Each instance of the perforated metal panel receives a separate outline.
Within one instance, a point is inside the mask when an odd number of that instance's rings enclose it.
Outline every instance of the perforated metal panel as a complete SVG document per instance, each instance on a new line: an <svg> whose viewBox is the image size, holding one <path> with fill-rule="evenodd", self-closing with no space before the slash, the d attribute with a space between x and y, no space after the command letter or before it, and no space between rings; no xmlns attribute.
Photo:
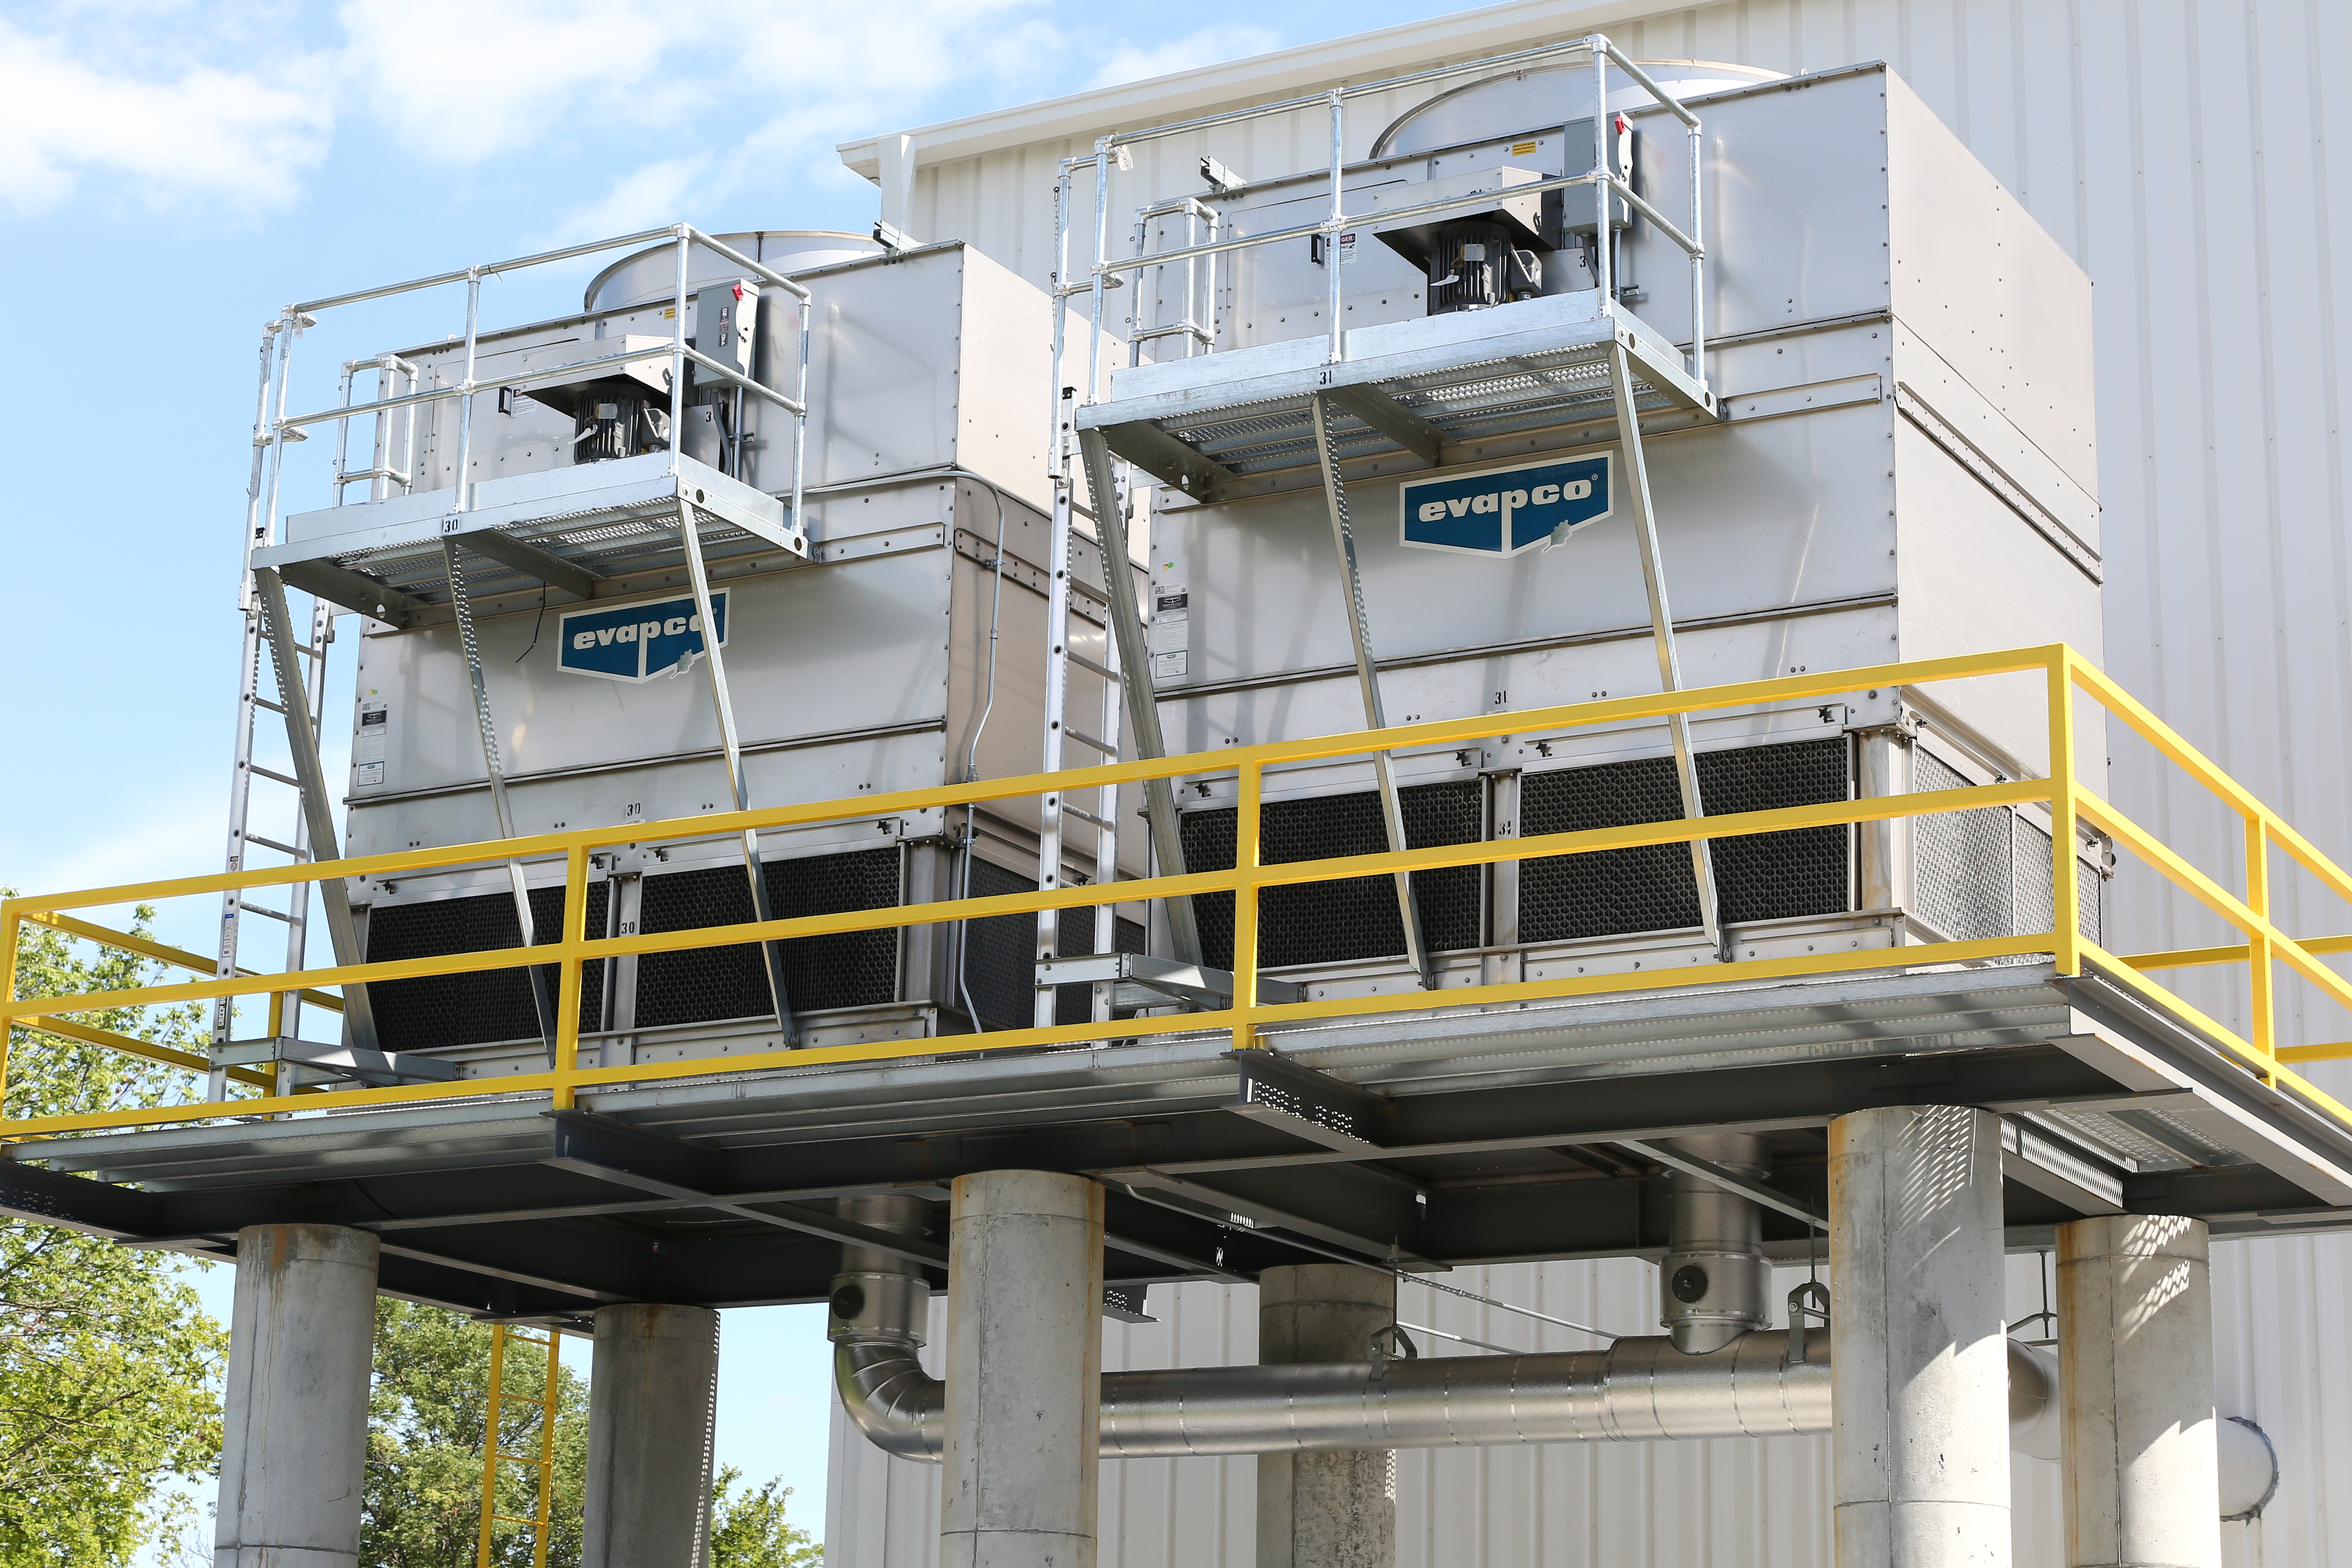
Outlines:
<svg viewBox="0 0 2352 1568"><path fill-rule="evenodd" d="M1261 903L1259 963L1267 967L1328 963L1403 954L1403 929L1392 879L1373 877L1265 889ZM1265 803L1263 809L1262 860L1268 865L1385 851L1389 846L1377 792ZM1477 867L1414 873L1413 883L1429 950L1438 952L1475 947L1483 943L1482 873ZM1478 842L1484 836L1484 788L1474 780L1408 787L1399 792L1409 848ZM1186 814L1182 823L1186 866L1192 870L1230 869L1235 856L1235 812L1228 808ZM1231 968L1234 908L1231 894L1208 894L1193 900L1204 962L1213 967Z"/></svg>
<svg viewBox="0 0 2352 1568"><path fill-rule="evenodd" d="M756 946L741 945L642 955L637 965L635 1022L642 1028L768 1015L773 1009ZM898 999L898 931L896 927L791 940L782 944L786 983L794 1012L886 1004ZM770 906L778 920L885 907L900 898L900 851L895 847L764 863ZM644 879L641 924L647 934L750 921L754 917L749 885L740 868L723 866Z"/></svg>
<svg viewBox="0 0 2352 1568"><path fill-rule="evenodd" d="M1666 845L1528 860L1520 869L1520 939L1534 942L1692 927L1701 923L1689 852L1684 845ZM1840 912L1851 904L1851 834L1842 826L1714 840L1714 861L1724 920L1732 923ZM1677 818L1683 813L1672 760L1663 757L1527 774L1521 781L1521 824L1526 836L1580 831ZM1845 800L1850 789L1849 747L1843 738L1704 752L1696 757L1703 808L1711 816Z"/></svg>
<svg viewBox="0 0 2352 1568"><path fill-rule="evenodd" d="M1915 830L1912 907L1921 918L1949 940L1965 941L2048 931L2053 922L2052 846L2049 832L2008 806L1918 817ZM2103 876L2078 858L2076 871L2080 932L2094 942L2100 941ZM1914 788L1922 793L1966 787L1969 780L1927 750L1914 748ZM2010 962L2034 963L2033 955L2020 955Z"/></svg>
<svg viewBox="0 0 2352 1568"><path fill-rule="evenodd" d="M387 1051L423 1051L541 1037L541 1030L525 967L509 970L377 982L368 987L380 1040ZM501 893L380 906L371 913L366 951L372 963L520 946L520 931L511 894ZM553 941L561 931L566 890L562 886L532 889L530 895L535 934L541 942ZM604 963L600 959L583 965L582 1028L597 1028L604 1006ZM609 884L596 881L587 889L587 931L603 935ZM559 967L542 965L552 995L558 987Z"/></svg>
<svg viewBox="0 0 2352 1568"><path fill-rule="evenodd" d="M1029 1027L1034 1021L1035 917L1017 914L966 922L961 986L986 1028ZM1035 890L1033 879L976 857L971 863L971 897L995 897ZM1057 920L1056 956L1072 957L1092 953L1094 910L1089 908L1061 910ZM1092 1016L1091 985L1078 984L1056 987L1056 1023L1083 1023ZM1115 926L1115 952L1145 952L1145 931L1139 923L1120 917ZM961 1010L966 1004L961 994L952 1004Z"/></svg>
<svg viewBox="0 0 2352 1568"><path fill-rule="evenodd" d="M1912 906L1918 915L1949 941L1977 941L2013 934L2016 909L2011 810L1996 806L1920 816L1914 825ZM1914 791L1927 793L1968 787L1967 778L1924 749L1913 748ZM2045 873L2040 883L2042 930L2048 927L2049 883Z"/></svg>

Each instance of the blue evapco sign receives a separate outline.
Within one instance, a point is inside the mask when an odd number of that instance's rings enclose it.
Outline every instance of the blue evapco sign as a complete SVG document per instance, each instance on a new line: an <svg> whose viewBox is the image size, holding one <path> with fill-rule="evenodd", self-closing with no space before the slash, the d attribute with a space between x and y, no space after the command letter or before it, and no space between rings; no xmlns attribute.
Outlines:
<svg viewBox="0 0 2352 1568"><path fill-rule="evenodd" d="M1553 540L1554 536L1609 515L1612 506L1612 457L1603 455L1407 482L1401 487L1402 540L1406 546L1506 558Z"/></svg>
<svg viewBox="0 0 2352 1568"><path fill-rule="evenodd" d="M587 608L564 614L561 618L560 668L571 672L635 683L668 672L705 648L701 621L690 596L612 607ZM721 647L727 641L728 594L719 589L710 595Z"/></svg>

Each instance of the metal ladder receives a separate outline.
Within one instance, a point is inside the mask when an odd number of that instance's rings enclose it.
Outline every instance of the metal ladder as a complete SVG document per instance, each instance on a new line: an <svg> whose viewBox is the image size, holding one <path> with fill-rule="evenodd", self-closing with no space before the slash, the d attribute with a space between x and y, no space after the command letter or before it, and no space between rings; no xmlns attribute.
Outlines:
<svg viewBox="0 0 2352 1568"><path fill-rule="evenodd" d="M1054 277L1053 425L1048 454L1053 496L1048 552L1048 653L1043 770L1054 773L1064 766L1065 739L1075 739L1107 761L1156 759L1168 754L1151 683L1141 612L1133 580L1126 493L1106 443L1091 432L1073 442L1076 387L1062 385L1069 302L1082 293L1091 298L1086 384L1091 395L1100 383L1104 281L1098 271L1085 289L1069 285L1067 234L1074 164L1066 163L1055 188L1058 251ZM1076 477L1074 454L1084 472L1103 572L1108 637L1105 661L1097 664L1069 648ZM1066 817L1075 816L1096 832L1096 882L1118 877L1118 788L1106 785L1090 811L1055 795L1041 799L1039 888L1060 887ZM1171 780L1155 778L1144 784L1152 875L1180 875L1186 868ZM1068 725L1068 670L1074 662L1104 679L1098 736L1072 731ZM1201 963L1200 942L1190 899L1163 900L1174 957L1190 965ZM1108 232L1106 142L1097 145L1095 211L1097 252ZM1107 903L1096 907L1093 951L1103 955L1116 952L1116 908ZM1059 912L1039 914L1034 954L1042 962L1059 956ZM1058 990L1049 983L1036 986L1034 1023L1045 1027L1056 1022ZM1114 984L1095 983L1091 1018L1101 1023L1111 1016ZM1192 323L1189 273L1186 327Z"/></svg>
<svg viewBox="0 0 2352 1568"><path fill-rule="evenodd" d="M498 1523L522 1525L533 1531L532 1568L546 1568L550 1546L555 1434L561 1400L559 1331L546 1330L544 1339L522 1331L522 1326L499 1321L492 1325L481 1500L476 1561L478 1568L490 1568ZM497 1510L501 1463L529 1466L536 1470L536 1505L530 1516L503 1514ZM542 1349L544 1376L539 1397L505 1388L506 1356L510 1343ZM509 1403L537 1406L537 1455L504 1453L500 1446L503 1413Z"/></svg>
<svg viewBox="0 0 2352 1568"><path fill-rule="evenodd" d="M287 315L267 326L261 346L240 603L243 622L226 865L231 873L243 869L255 845L284 855L297 863L339 854L319 752L327 649L333 637L332 605L314 598L306 636L298 641L282 586L273 573L254 572L253 550L274 542L279 443L293 434L278 430L271 411L285 412L292 343L310 319ZM286 970L304 969L312 883L292 886L282 910L247 902L239 889L224 891L215 975L226 979L237 973L243 916L251 914L279 921L287 928ZM294 825L285 840L254 831L252 784L257 775L294 791ZM318 884L340 963L358 962L356 931L344 887L340 881ZM278 713L285 722L295 771L289 775L254 761L257 712ZM343 1026L344 1047L373 1052L376 1042L364 987L346 987ZM268 1037L276 1045L299 1037L301 994L291 990L271 997ZM231 1045L235 1028L234 1000L221 997L214 1005L211 1030L215 1060ZM215 1065L208 1075L208 1099L226 1098L227 1065ZM290 1092L295 1064L280 1057L276 1063L278 1094ZM273 697L263 695L264 655L271 667ZM352 367L346 367L342 384L348 403Z"/></svg>

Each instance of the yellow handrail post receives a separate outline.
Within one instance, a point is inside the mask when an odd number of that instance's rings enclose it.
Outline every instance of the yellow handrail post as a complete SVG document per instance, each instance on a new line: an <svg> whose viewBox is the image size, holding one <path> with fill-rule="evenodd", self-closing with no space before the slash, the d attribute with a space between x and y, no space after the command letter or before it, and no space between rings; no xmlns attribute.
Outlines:
<svg viewBox="0 0 2352 1568"><path fill-rule="evenodd" d="M2275 980L2273 949L2265 925L2257 925L2247 931L2250 972L2249 1016L2250 1043L2270 1066L2263 1075L2265 1083L2276 1085ZM2268 865L2269 837L2265 817L2259 811L2242 813L2245 839L2247 907L2266 923L2270 917Z"/></svg>
<svg viewBox="0 0 2352 1568"><path fill-rule="evenodd" d="M567 1110L574 1107L584 971L582 944L585 940L587 895L590 850L586 844L574 844L568 851L558 996L558 1021L551 1100L553 1109Z"/></svg>
<svg viewBox="0 0 2352 1568"><path fill-rule="evenodd" d="M503 1323L493 1324L487 1405L482 1492L478 1533L477 1568L489 1568L495 1524L503 1387L503 1366L507 1330Z"/></svg>
<svg viewBox="0 0 2352 1568"><path fill-rule="evenodd" d="M0 1001L12 1003L17 999L16 992L22 919L13 900L0 908ZM5 1104L9 1066L9 1048L16 1020L0 1021L0 1117L5 1117Z"/></svg>
<svg viewBox="0 0 2352 1568"><path fill-rule="evenodd" d="M2076 764L2074 712L2075 663L2072 646L2061 644L2051 649L2047 684L2050 804L2053 865L2053 956L2055 973L2076 976L2082 973L2080 889L2075 871L2079 786Z"/></svg>
<svg viewBox="0 0 2352 1568"><path fill-rule="evenodd" d="M1245 757L1238 766L1234 864L1240 879L1234 889L1232 966L1233 1044L1237 1050L1255 1047L1255 1015L1258 1001L1260 889L1255 874L1261 864L1263 773L1260 762Z"/></svg>

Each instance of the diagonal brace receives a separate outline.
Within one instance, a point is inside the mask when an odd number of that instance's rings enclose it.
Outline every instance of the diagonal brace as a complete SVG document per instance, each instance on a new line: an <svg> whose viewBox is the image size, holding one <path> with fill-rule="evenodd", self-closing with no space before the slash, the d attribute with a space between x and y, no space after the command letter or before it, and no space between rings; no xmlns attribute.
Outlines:
<svg viewBox="0 0 2352 1568"><path fill-rule="evenodd" d="M1317 394L1312 400L1312 414L1327 503L1342 577L1342 586L1367 728L1380 730L1387 727L1375 663L1360 568L1327 394ZM1395 883L1408 959L1424 988L1433 987L1434 980L1410 872L1397 872ZM1381 750L1371 753L1390 850L1400 853L1409 847L1391 754Z"/></svg>
<svg viewBox="0 0 2352 1568"><path fill-rule="evenodd" d="M283 581L272 568L257 568L254 576L286 722L288 737L311 851L320 861L340 858L341 842L333 824L317 737L309 721L310 708L290 627ZM339 967L364 963L345 881L339 877L316 882L327 921L331 947ZM345 1038L355 1049L376 1050L377 1035L366 987L362 984L343 986Z"/></svg>
<svg viewBox="0 0 2352 1568"><path fill-rule="evenodd" d="M1079 444L1102 554L1111 627L1117 641L1121 686L1136 758L1153 761L1167 755L1138 599L1134 589L1124 510L1112 479L1110 448L1100 430L1079 431ZM1154 857L1160 876L1181 876L1186 867L1171 780L1160 778L1145 782L1146 810ZM1200 964L1202 954L1191 899L1178 898L1164 900L1176 957L1186 963Z"/></svg>
<svg viewBox="0 0 2352 1568"><path fill-rule="evenodd" d="M1663 689L1670 693L1684 689L1647 472L1646 460L1624 340L1621 337L1611 343L1608 362L1622 450L1625 459L1625 489L1633 505L1634 524ZM1708 840L1694 838L1689 847L1704 936L1723 962L1732 962L1731 945L1721 923L1719 897ZM1669 718L1669 732L1685 817L1696 820L1704 815L1686 715L1677 712Z"/></svg>
<svg viewBox="0 0 2352 1568"><path fill-rule="evenodd" d="M457 542L445 537L441 546L447 582L467 671L499 837L512 839L515 832L497 728L487 689L486 672L480 655L475 620ZM536 1016L551 1068L555 1065L557 1047L557 1012L544 968L534 963L526 967ZM519 924L520 946L536 946L534 921L524 871L520 860L511 859L506 863L510 892Z"/></svg>
<svg viewBox="0 0 2352 1568"><path fill-rule="evenodd" d="M680 537L688 571L694 601L703 631L703 655L708 664L711 694L734 810L743 813L751 808L739 734L727 682L719 636L693 504L681 496L678 502ZM800 1041L791 1004L780 942L770 940L759 943L774 1011L787 1048L797 1048ZM755 829L742 831L741 845L755 920L762 924L774 919Z"/></svg>

